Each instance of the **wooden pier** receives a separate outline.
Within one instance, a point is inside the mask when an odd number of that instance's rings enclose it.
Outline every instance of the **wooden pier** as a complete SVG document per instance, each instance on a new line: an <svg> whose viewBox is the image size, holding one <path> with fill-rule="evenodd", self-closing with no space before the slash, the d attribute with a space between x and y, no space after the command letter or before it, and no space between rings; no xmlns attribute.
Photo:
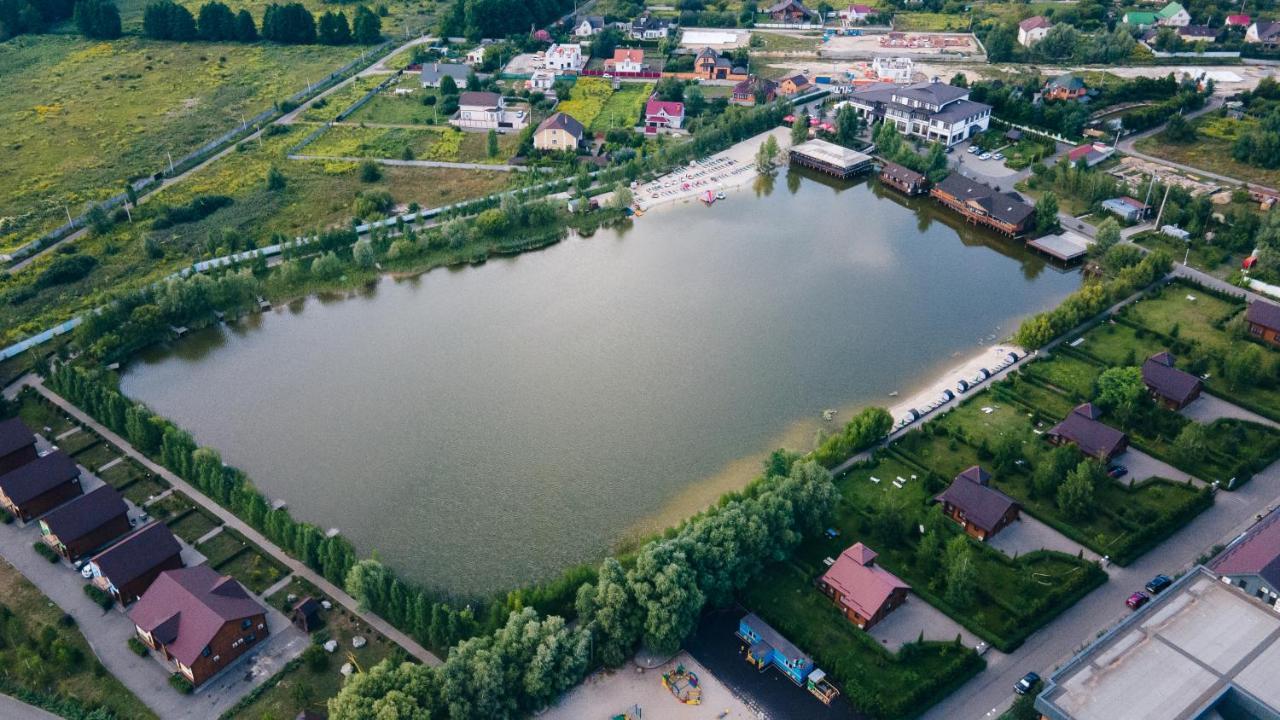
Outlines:
<svg viewBox="0 0 1280 720"><path fill-rule="evenodd" d="M872 167L873 160L871 156L821 139L814 139L792 147L789 152L789 160L791 164L813 169L843 179L847 179Z"/></svg>

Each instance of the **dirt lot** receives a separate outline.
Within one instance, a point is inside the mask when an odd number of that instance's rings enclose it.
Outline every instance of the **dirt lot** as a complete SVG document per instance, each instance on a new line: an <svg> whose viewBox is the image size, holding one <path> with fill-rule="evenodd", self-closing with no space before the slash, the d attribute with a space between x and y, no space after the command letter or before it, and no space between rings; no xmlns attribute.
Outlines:
<svg viewBox="0 0 1280 720"><path fill-rule="evenodd" d="M756 720L760 715L732 693L704 667L682 651L676 658L657 669L641 672L632 664L611 673L598 673L590 677L546 713L540 716L544 720L602 720L631 710L633 706L638 706L646 718L676 718L688 720ZM698 675L703 691L703 704L694 706L680 704L661 684L661 674L674 668L679 663Z"/></svg>
<svg viewBox="0 0 1280 720"><path fill-rule="evenodd" d="M921 57L947 55L952 56L973 57L983 55L982 50L975 37L968 33L945 33L907 32L905 42L900 45L884 44L890 42L887 34L874 34L849 37L843 36L833 37L823 45L822 54L829 57L844 57L855 58L882 55Z"/></svg>

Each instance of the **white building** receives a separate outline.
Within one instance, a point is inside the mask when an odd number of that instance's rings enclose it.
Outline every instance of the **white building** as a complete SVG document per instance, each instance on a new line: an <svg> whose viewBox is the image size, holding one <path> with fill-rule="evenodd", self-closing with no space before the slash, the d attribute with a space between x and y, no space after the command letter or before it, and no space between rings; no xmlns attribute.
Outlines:
<svg viewBox="0 0 1280 720"><path fill-rule="evenodd" d="M552 44L545 53L544 60L545 68L560 73L576 73L582 70L586 63L586 59L581 44L573 43L569 44Z"/></svg>
<svg viewBox="0 0 1280 720"><path fill-rule="evenodd" d="M856 90L849 95L849 101L861 117L870 120L881 120L894 123L899 132L950 146L986 130L990 124L991 106L969 100L969 90L935 81L903 86L877 84Z"/></svg>
<svg viewBox="0 0 1280 720"><path fill-rule="evenodd" d="M592 37L602 32L605 28L605 22L603 17L599 16L585 16L575 27L573 33L574 37L587 38Z"/></svg>
<svg viewBox="0 0 1280 720"><path fill-rule="evenodd" d="M878 80L882 82L889 82L897 84L910 84L914 78L914 61L908 57L891 58L887 57L875 57L872 62L872 70L876 75Z"/></svg>
<svg viewBox="0 0 1280 720"><path fill-rule="evenodd" d="M528 113L521 109L510 109L506 106L505 99L497 93L489 92L464 92L459 97L459 111L449 122L456 127L474 130L495 130L500 133L518 131L528 125Z"/></svg>
<svg viewBox="0 0 1280 720"><path fill-rule="evenodd" d="M483 63L485 58L486 48L484 45L480 45L468 52L465 59L466 64L471 65L478 65Z"/></svg>
<svg viewBox="0 0 1280 720"><path fill-rule="evenodd" d="M556 77L554 73L546 70L535 70L528 81L526 81L526 87L532 91L539 91L544 93L548 93L552 92Z"/></svg>
<svg viewBox="0 0 1280 720"><path fill-rule="evenodd" d="M1025 47L1029 47L1041 40L1046 36L1052 25L1048 19L1042 16L1035 16L1019 22L1018 42Z"/></svg>
<svg viewBox="0 0 1280 720"><path fill-rule="evenodd" d="M852 4L838 12L838 16L841 21L843 27L848 28L855 25L864 24L869 16L874 14L874 9L867 5L861 4Z"/></svg>
<svg viewBox="0 0 1280 720"><path fill-rule="evenodd" d="M634 40L660 40L668 37L670 30L670 21L653 17L646 11L633 20L629 27L628 36Z"/></svg>

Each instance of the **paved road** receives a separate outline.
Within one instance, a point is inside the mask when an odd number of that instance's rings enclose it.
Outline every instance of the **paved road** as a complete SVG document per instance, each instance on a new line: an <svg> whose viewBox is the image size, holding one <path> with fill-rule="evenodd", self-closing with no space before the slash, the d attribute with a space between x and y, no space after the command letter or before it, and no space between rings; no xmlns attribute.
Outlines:
<svg viewBox="0 0 1280 720"><path fill-rule="evenodd" d="M428 665L440 665L442 660L414 640L375 614L360 609L358 602L344 591L304 564L286 553L256 530L231 512L209 499L198 490L167 469L153 462L125 440L46 387L39 377L28 374L9 387L9 392L16 393L23 387L30 386L53 402L79 422L90 428L155 474L164 478L174 488L183 492L214 514L226 525L240 532L286 566L294 574L311 582L324 593L366 621L372 627L399 644L415 657Z"/></svg>
<svg viewBox="0 0 1280 720"><path fill-rule="evenodd" d="M59 720L59 716L54 715L45 711L22 702L9 696L0 694L0 717L10 720Z"/></svg>
<svg viewBox="0 0 1280 720"><path fill-rule="evenodd" d="M1128 612L1124 605L1124 599L1158 573L1172 574L1190 567L1197 558L1218 543L1226 543L1254 522L1257 515L1280 503L1280 462L1266 469L1238 491L1217 493L1215 506L1127 568L1113 566L1107 569L1110 580L1032 636L1014 653L1004 656L989 655L986 670L922 716L922 720L972 720L997 717L1012 701L1012 685L1027 671L1034 670L1046 676L1082 647L1093 640L1100 631L1123 618Z"/></svg>

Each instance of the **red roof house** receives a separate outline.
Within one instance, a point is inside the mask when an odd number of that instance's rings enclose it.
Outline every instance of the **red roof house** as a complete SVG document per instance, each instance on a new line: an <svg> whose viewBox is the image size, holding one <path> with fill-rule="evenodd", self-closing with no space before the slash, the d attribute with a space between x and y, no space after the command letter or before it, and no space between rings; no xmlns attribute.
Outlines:
<svg viewBox="0 0 1280 720"><path fill-rule="evenodd" d="M1241 27L1247 27L1253 22L1250 16L1246 14L1234 14L1232 15L1228 15L1225 20L1225 26L1230 27L1234 26Z"/></svg>
<svg viewBox="0 0 1280 720"><path fill-rule="evenodd" d="M615 48L613 57L604 61L604 70L611 72L634 73L645 71L648 67L644 60L644 50L640 48Z"/></svg>
<svg viewBox="0 0 1280 720"><path fill-rule="evenodd" d="M1280 510L1273 510L1236 540L1209 563L1208 567L1224 579L1280 611Z"/></svg>
<svg viewBox="0 0 1280 720"><path fill-rule="evenodd" d="M178 671L195 685L200 685L233 663L269 634L264 608L231 576L221 576L206 565L162 572L128 613L140 639L166 659L176 662Z"/></svg>
<svg viewBox="0 0 1280 720"><path fill-rule="evenodd" d="M860 542L844 550L818 582L819 588L832 599L834 603L848 619L862 629L868 629L905 601L910 586L874 563L878 554Z"/></svg>
<svg viewBox="0 0 1280 720"><path fill-rule="evenodd" d="M685 115L684 107L682 102L657 100L656 96L651 96L646 105L645 112L645 126L646 132L654 133L659 129L679 129L682 125Z"/></svg>

